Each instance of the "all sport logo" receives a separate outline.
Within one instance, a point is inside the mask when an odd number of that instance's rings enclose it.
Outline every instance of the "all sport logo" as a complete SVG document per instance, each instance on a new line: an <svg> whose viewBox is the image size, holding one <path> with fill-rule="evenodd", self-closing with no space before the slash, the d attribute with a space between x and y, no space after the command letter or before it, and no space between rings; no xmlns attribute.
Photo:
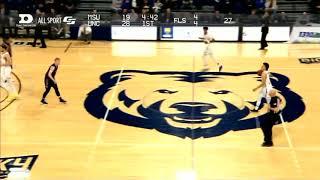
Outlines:
<svg viewBox="0 0 320 180"><path fill-rule="evenodd" d="M30 14L19 14L19 18L20 18L18 26L35 26L35 24L47 25L48 24L60 24L64 23L69 25L73 25L76 23L76 19L72 16L58 17L39 17L35 18Z"/></svg>
<svg viewBox="0 0 320 180"><path fill-rule="evenodd" d="M31 170L35 163L38 157L38 155L30 155L26 156L8 157L1 157L0 160L0 179L4 179L8 177L8 175L14 171L15 170L19 169L20 172L23 171L27 172Z"/></svg>

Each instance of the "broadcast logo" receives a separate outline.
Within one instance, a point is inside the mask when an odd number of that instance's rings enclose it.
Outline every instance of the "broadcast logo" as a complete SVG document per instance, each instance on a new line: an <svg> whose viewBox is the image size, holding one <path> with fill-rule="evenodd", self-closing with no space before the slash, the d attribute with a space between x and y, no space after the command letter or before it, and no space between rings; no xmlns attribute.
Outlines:
<svg viewBox="0 0 320 180"><path fill-rule="evenodd" d="M74 25L76 21L76 19L71 16L66 16L63 18L63 22L69 25Z"/></svg>
<svg viewBox="0 0 320 180"><path fill-rule="evenodd" d="M33 22L33 20L34 20L32 15L30 14L19 14L19 17L20 19L17 25L18 27L20 26L29 27L31 26L35 26Z"/></svg>

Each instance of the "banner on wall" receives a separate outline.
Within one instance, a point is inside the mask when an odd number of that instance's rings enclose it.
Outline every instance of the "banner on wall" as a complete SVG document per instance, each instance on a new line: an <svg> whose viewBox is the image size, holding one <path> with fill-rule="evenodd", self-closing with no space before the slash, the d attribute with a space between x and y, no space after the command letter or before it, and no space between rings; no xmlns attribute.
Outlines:
<svg viewBox="0 0 320 180"><path fill-rule="evenodd" d="M289 41L290 37L290 28L289 26L286 26L282 27L269 27L269 32L266 39L268 40L266 41ZM243 27L243 31L242 38L243 41L260 41L261 39L261 27Z"/></svg>
<svg viewBox="0 0 320 180"><path fill-rule="evenodd" d="M180 26L172 26L170 27L166 26L162 26L161 29L161 40L167 40L188 41L196 41L201 40L198 38L203 36L203 27ZM240 28L236 26L228 27L230 26L226 27L209 27L209 33L218 41L238 41L239 29Z"/></svg>
<svg viewBox="0 0 320 180"><path fill-rule="evenodd" d="M290 40L291 43L320 43L320 27L293 27L293 29L291 33Z"/></svg>
<svg viewBox="0 0 320 180"><path fill-rule="evenodd" d="M161 36L161 38L166 39L172 39L173 37L173 26L162 26L161 33L162 31Z"/></svg>
<svg viewBox="0 0 320 180"><path fill-rule="evenodd" d="M157 40L157 27L152 27L134 26L125 27L119 26L112 26L111 29L111 36L112 40Z"/></svg>

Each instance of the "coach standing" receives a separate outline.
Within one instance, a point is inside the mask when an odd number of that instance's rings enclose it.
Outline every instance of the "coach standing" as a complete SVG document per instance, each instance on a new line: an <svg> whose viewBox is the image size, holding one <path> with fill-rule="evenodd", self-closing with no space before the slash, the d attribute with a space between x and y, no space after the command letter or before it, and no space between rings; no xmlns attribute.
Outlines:
<svg viewBox="0 0 320 180"><path fill-rule="evenodd" d="M261 40L261 46L259 50L264 50L266 46L267 48L268 46L266 39L267 35L269 31L270 17L269 12L266 11L262 18L262 24L261 33L262 31Z"/></svg>
<svg viewBox="0 0 320 180"><path fill-rule="evenodd" d="M280 120L280 110L281 100L277 95L277 93L275 89L271 89L273 90L270 90L269 94L271 98L270 102L268 106L268 112L266 115L267 119L264 120L266 121L261 122L261 128L263 132L264 136L264 141L262 145L262 146L266 147L270 147L273 146L272 135L272 128L274 124Z"/></svg>

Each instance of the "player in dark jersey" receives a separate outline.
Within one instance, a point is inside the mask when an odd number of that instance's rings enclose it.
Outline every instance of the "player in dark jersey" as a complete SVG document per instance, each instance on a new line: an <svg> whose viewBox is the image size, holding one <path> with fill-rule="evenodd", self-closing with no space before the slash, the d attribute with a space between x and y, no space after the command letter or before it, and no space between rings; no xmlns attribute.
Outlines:
<svg viewBox="0 0 320 180"><path fill-rule="evenodd" d="M62 98L59 91L57 83L55 79L55 76L57 72L59 64L60 64L60 58L55 58L54 62L55 63L51 65L45 75L45 80L44 78L45 83L45 87L46 89L44 93L42 98L41 103L46 104L48 104L45 99L47 95L50 91L51 87L53 87L57 96L59 97L59 101L63 103L65 103L67 102L63 99Z"/></svg>
<svg viewBox="0 0 320 180"><path fill-rule="evenodd" d="M277 93L275 89L271 89L269 93L270 97L271 97L268 108L268 112L267 115L268 119L262 123L261 124L261 128L263 132L264 136L264 141L262 145L262 146L267 147L273 146L272 135L272 128L275 123L280 121L280 114L281 110L280 107L281 103L281 99L277 96Z"/></svg>

